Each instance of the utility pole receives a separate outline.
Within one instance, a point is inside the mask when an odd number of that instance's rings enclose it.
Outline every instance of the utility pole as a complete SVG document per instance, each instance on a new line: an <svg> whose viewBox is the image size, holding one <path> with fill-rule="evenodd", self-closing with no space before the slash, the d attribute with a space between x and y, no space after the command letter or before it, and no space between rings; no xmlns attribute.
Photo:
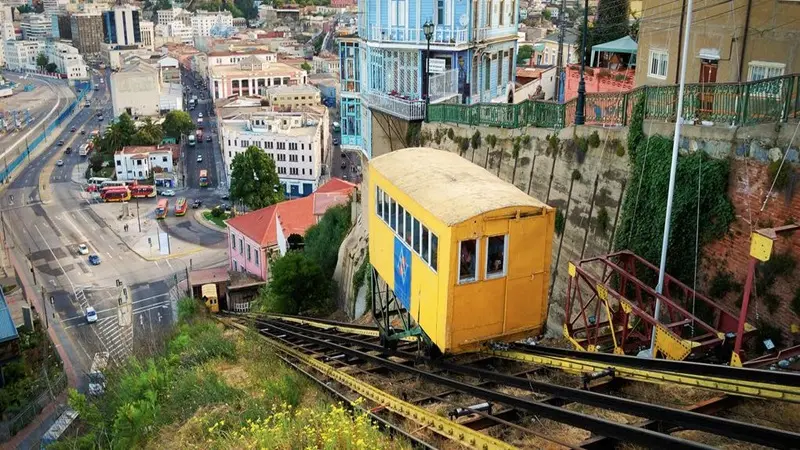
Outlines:
<svg viewBox="0 0 800 450"><path fill-rule="evenodd" d="M562 86L563 64L563 51L565 32L564 14L566 7L566 0L562 0L559 9L559 30L558 49L556 73L556 84L555 101L559 104L562 94L562 90L564 86Z"/></svg>
<svg viewBox="0 0 800 450"><path fill-rule="evenodd" d="M584 125L585 121L585 99L586 91L584 74L585 70L585 59L587 48L588 20L588 0L584 0L584 12L581 54L580 79L577 92L578 96L577 97L575 119L575 125Z"/></svg>
<svg viewBox="0 0 800 450"><path fill-rule="evenodd" d="M139 207L139 197L137 196L136 198L137 214L138 229L141 234L142 229L141 228L140 214Z"/></svg>

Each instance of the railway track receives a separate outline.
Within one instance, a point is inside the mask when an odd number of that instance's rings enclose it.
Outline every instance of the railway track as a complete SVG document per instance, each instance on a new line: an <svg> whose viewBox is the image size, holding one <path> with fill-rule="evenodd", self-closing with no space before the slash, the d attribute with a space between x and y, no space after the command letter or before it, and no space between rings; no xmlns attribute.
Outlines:
<svg viewBox="0 0 800 450"><path fill-rule="evenodd" d="M585 383L588 389L578 389L535 380L532 375L551 369L541 365L513 369L508 372L487 369L497 357L491 355L474 356L472 361L452 362L444 360L431 361L420 356L415 341L402 342L396 351L388 351L380 346L375 328L321 320L282 316L227 315L228 322L239 328L255 327L287 362L309 374L311 368L321 376L315 380L342 395L345 391L368 399L374 406L371 411L374 420L390 430L403 434L417 447L435 446L444 438L472 448L507 448L547 446L567 448L604 448L616 442L633 443L644 447L707 448L711 447L669 434L677 430L696 430L767 447L784 448L800 448L800 435L789 432L709 415L738 403L738 397L723 394L683 410L623 398L601 393L615 384L626 381L610 377ZM591 436L576 445L541 432L531 425L544 419L590 432ZM611 411L633 417L632 423L621 423L571 409L569 405L579 405L583 410ZM449 418L425 408L433 403L446 406ZM386 391L399 391L399 397ZM510 389L516 390L513 395L505 393Z"/></svg>

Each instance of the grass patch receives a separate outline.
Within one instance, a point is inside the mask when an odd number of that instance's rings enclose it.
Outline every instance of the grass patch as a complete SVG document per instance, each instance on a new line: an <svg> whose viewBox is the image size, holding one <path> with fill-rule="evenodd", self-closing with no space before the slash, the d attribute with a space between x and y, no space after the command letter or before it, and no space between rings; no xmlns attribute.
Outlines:
<svg viewBox="0 0 800 450"><path fill-rule="evenodd" d="M363 414L350 414L342 405L336 405L303 376L284 364L255 332L242 334L223 329L220 324L206 317L203 308L197 309L182 299L178 308L182 312L180 322L161 350L147 357L132 359L107 373L106 395L91 400L74 391L70 392L70 405L80 413L79 432L49 448L132 448L159 449L219 448L224 449L253 448L288 449L292 448L402 449L411 448L406 442L393 439L379 432Z"/></svg>
<svg viewBox="0 0 800 450"><path fill-rule="evenodd" d="M203 212L203 217L207 220L213 223L217 226L224 229L226 226L223 220L227 220L231 216L227 213L225 213L221 216L215 216L209 211Z"/></svg>

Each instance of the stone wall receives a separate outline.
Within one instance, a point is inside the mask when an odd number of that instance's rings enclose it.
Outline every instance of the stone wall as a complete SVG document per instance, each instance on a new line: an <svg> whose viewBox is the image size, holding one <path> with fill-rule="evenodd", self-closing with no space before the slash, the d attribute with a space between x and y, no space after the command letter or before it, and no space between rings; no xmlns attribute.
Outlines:
<svg viewBox="0 0 800 450"><path fill-rule="evenodd" d="M560 332L564 314L563 307L567 286L567 264L569 260L576 260L609 252L620 205L628 175L628 162L623 152L618 155L617 144L625 148L626 130L582 127L566 129L556 132L536 128L513 130L482 127L459 127L446 124L424 124L422 134L423 145L460 153L465 158L483 167L532 196L555 207L565 217L563 233L554 235L552 262L551 302L547 327L552 331ZM599 134L600 146L589 149L584 156L569 143L577 137L587 137L595 131ZM481 134L481 143L475 150L471 144L466 151L460 151L458 139L471 138L477 130ZM530 136L530 144L520 146L518 155L514 158L513 141L524 134ZM555 133L561 141L556 152L548 143L548 137ZM497 143L493 149L487 142L489 135L497 136ZM608 217L607 221L598 226L598 215Z"/></svg>
<svg viewBox="0 0 800 450"><path fill-rule="evenodd" d="M356 209L359 213L351 229L345 238L339 250L337 265L334 274L334 279L337 284L337 305L351 318L359 318L366 304L366 283L362 288L363 293L355 292L353 281L353 276L364 261L368 250L368 236L366 223L366 216L360 214L361 208Z"/></svg>
<svg viewBox="0 0 800 450"><path fill-rule="evenodd" d="M422 145L452 151L483 167L527 193L557 208L565 216L563 233L553 236L551 302L548 323L550 332L560 333L566 289L568 262L610 252L629 173L626 138L628 128L577 127L556 131L533 128L516 130L428 123L422 126ZM800 188L800 178L795 169L786 189L771 193L764 212L760 210L769 189L768 165L786 155L787 164L794 167L798 162L797 142L794 137L795 126L769 124L744 128L684 126L680 146L682 152L703 151L716 158L731 158L731 178L728 195L736 209L736 219L728 236L707 246L698 271L699 291L706 292L717 273L725 267L737 282L744 284L748 259L750 230L765 226L780 225L793 221L800 223L800 195L792 193ZM798 284L788 277L772 290L781 300L779 308L770 315L759 299L750 309L750 320L755 321L757 315L779 325L787 333L800 321L791 308L791 299ZM800 232L793 237L779 240L775 251L790 253L794 259L800 260ZM596 130L601 144L582 155L570 142L577 137L586 137ZM645 134L673 136L674 123L648 122L644 124ZM517 157L513 156L513 139L525 135L530 136L530 145L521 146ZM464 151L461 141L472 137L477 130L480 134L480 144L475 150L470 143ZM742 292L731 292L722 300L734 310ZM561 142L556 153L548 143L548 135L557 134ZM489 134L498 137L494 149L487 142ZM793 274L800 275L800 267Z"/></svg>

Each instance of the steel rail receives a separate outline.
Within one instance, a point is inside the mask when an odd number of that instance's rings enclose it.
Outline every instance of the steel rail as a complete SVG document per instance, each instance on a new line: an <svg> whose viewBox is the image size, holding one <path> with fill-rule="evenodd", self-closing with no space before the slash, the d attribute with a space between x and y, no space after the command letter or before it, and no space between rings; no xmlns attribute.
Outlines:
<svg viewBox="0 0 800 450"><path fill-rule="evenodd" d="M424 441L408 433L398 426L390 422L367 409L355 404L343 394L336 390L327 383L313 375L297 364L289 360L287 356L281 355L277 355L282 361L293 369L299 372L308 379L314 382L321 388L326 391L333 397L341 401L343 406L352 412L357 409L366 414L369 418L380 430L392 435L398 435L408 440L413 448L423 450L435 450L437 449Z"/></svg>
<svg viewBox="0 0 800 450"><path fill-rule="evenodd" d="M501 374L483 369L450 363L438 360L427 360L432 364L444 370L527 390L535 390L566 400L676 425L689 429L700 430L748 442L784 449L800 448L800 434L669 407L651 404L595 392L587 391L524 378ZM348 344L402 358L414 359L417 355L387 350L380 346L362 342L346 337L333 335L313 329L305 329L287 324L281 324L289 328Z"/></svg>
<svg viewBox="0 0 800 450"><path fill-rule="evenodd" d="M284 324L264 323L269 327L288 335L319 344L360 359L389 367L397 372L415 374L432 382L460 390L465 393L540 415L564 424L624 441L639 444L649 448L688 449L712 449L713 447L668 435L607 420L535 401L515 397L465 383L392 361L322 339L315 338L289 329ZM328 339L334 338L328 334Z"/></svg>
<svg viewBox="0 0 800 450"><path fill-rule="evenodd" d="M548 347L537 345L515 343L510 345L512 349L527 352L567 358L573 358L629 367L639 369L672 372L705 376L709 376L751 382L757 382L795 388L800 389L800 375L788 372L763 370L750 368L741 368L705 363L647 358L640 358L632 356L593 352L586 352Z"/></svg>

